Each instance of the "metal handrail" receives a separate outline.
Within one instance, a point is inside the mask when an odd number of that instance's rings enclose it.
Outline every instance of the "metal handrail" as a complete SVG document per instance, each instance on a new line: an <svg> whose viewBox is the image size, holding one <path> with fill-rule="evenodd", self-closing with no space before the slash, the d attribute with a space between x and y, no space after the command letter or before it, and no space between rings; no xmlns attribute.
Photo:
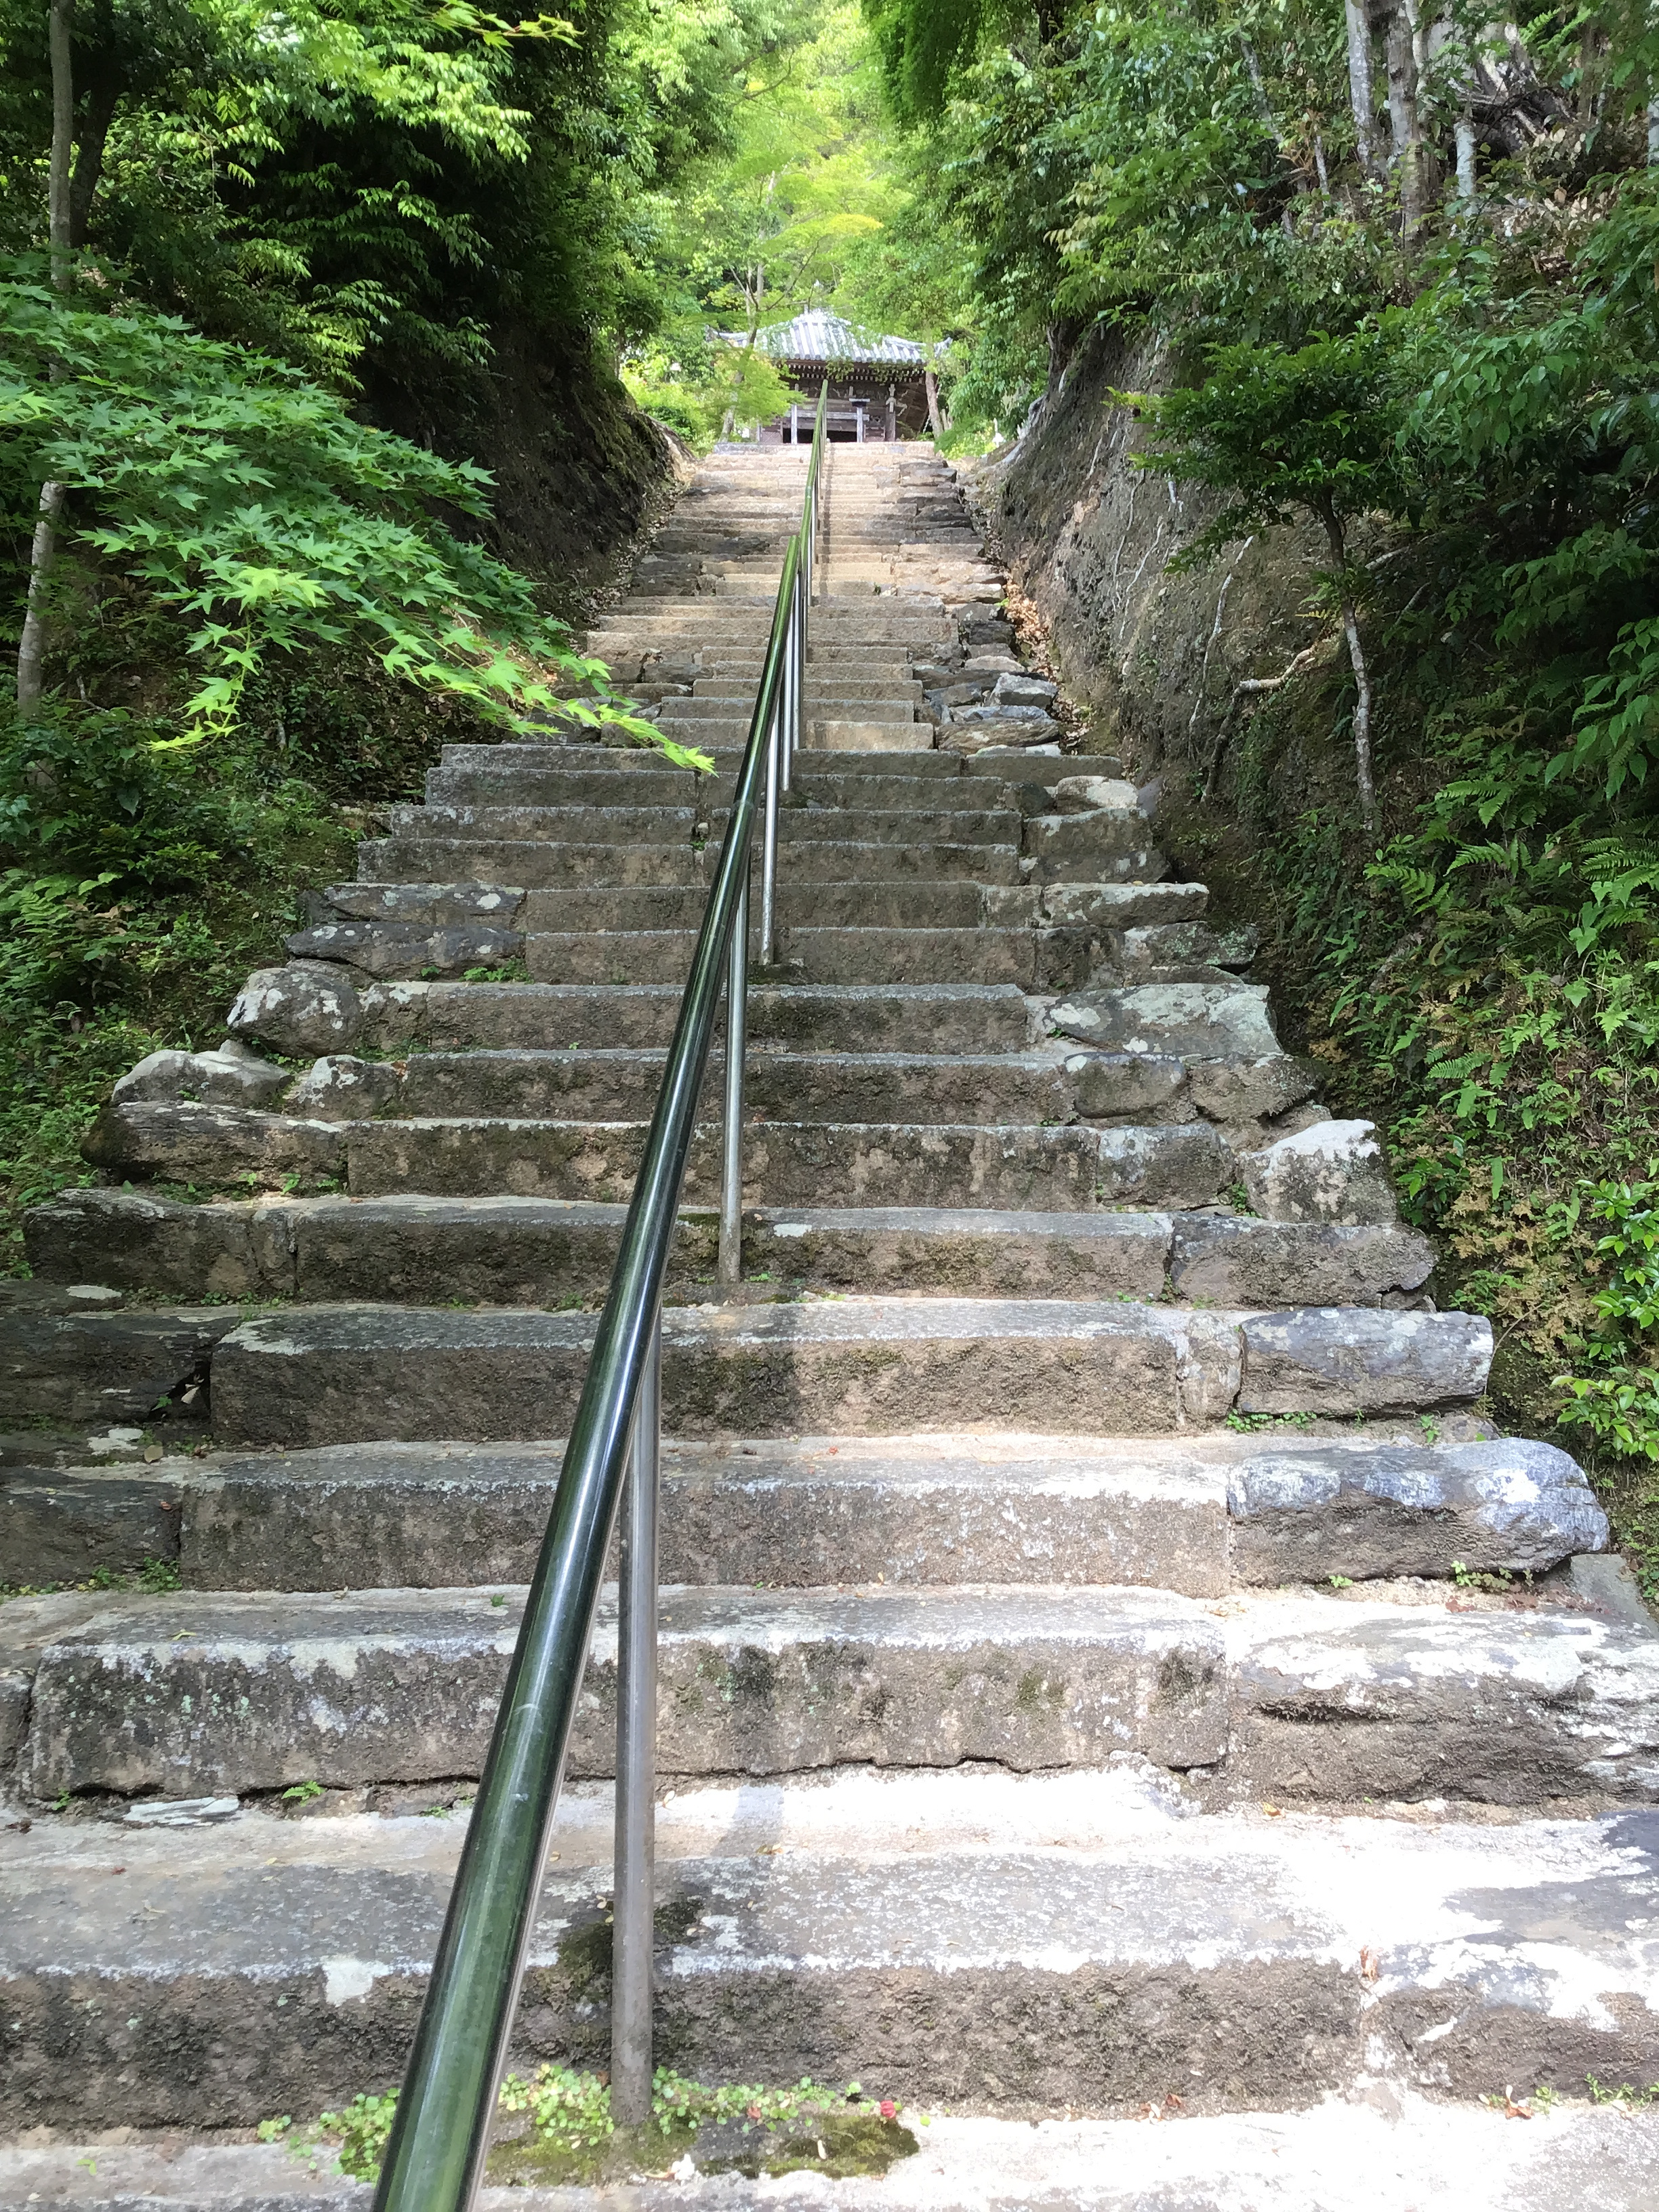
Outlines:
<svg viewBox="0 0 1659 2212"><path fill-rule="evenodd" d="M468 2212L482 2176L610 1540L630 1459L632 1493L625 1524L619 1625L617 1850L614 1923L613 2107L624 2118L644 2118L650 2094L651 1844L655 1728L655 1512L662 1291L725 970L729 992L720 1274L738 1280L741 1231L741 1137L750 863L758 803L764 799L763 962L773 959L777 806L799 743L827 381L819 395L799 527L787 548L769 641L730 813L607 1297L487 1755L375 2194L375 2212Z"/></svg>

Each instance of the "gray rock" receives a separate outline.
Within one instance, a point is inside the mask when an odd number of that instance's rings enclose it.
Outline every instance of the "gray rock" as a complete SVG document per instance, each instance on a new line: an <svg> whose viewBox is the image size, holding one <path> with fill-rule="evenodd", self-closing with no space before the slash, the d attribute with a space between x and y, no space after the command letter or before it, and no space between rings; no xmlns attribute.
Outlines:
<svg viewBox="0 0 1659 2212"><path fill-rule="evenodd" d="M1136 808L1096 808L1079 815L1048 814L1025 822L1021 843L1038 882L1082 881L1098 883L1121 878L1132 869L1142 882L1156 880L1164 872L1164 861L1150 849L1148 824Z"/></svg>
<svg viewBox="0 0 1659 2212"><path fill-rule="evenodd" d="M1215 948L1210 956L1218 964L1229 968L1243 968L1252 963L1260 946L1260 930L1257 925L1252 923L1235 926L1219 933L1215 941Z"/></svg>
<svg viewBox="0 0 1659 2212"><path fill-rule="evenodd" d="M369 1061L347 1055L320 1057L293 1088L287 1103L292 1112L325 1121L344 1121L371 1118L397 1091L401 1078L397 1066L388 1061Z"/></svg>
<svg viewBox="0 0 1659 2212"><path fill-rule="evenodd" d="M1047 718L1010 719L1015 710L1002 711L959 708L951 711L951 721L947 733L940 741L940 750L965 754L975 753L990 747L1037 746L1060 736L1060 726ZM995 718L988 720L977 718L994 712Z"/></svg>
<svg viewBox="0 0 1659 2212"><path fill-rule="evenodd" d="M1243 1367L1238 1407L1242 1413L1285 1413L1313 1409L1334 1414L1415 1409L1473 1399L1485 1389L1491 1363L1493 1335L1486 1317L1457 1313L1430 1314L1334 1308L1302 1308L1246 1316L1243 1322Z"/></svg>
<svg viewBox="0 0 1659 2212"><path fill-rule="evenodd" d="M13 1428L47 1422L149 1421L171 1399L202 1379L215 1343L236 1324L234 1310L209 1309L57 1316L32 1313L0 1313L0 1423Z"/></svg>
<svg viewBox="0 0 1659 2212"><path fill-rule="evenodd" d="M296 960L283 967L262 969L251 975L228 1015L228 1027L235 1034L257 1036L276 1050L298 1056L349 1048L362 1029L362 1009L351 980L340 968Z"/></svg>
<svg viewBox="0 0 1659 2212"><path fill-rule="evenodd" d="M311 1176L337 1176L343 1164L343 1131L339 1126L276 1114L207 1105L137 1103L105 1108L82 1143L82 1156L106 1172L209 1184L224 1184L249 1171L272 1176L289 1172Z"/></svg>
<svg viewBox="0 0 1659 2212"><path fill-rule="evenodd" d="M980 702L986 697L990 680L967 678L963 680L952 682L939 691L937 703L951 709Z"/></svg>
<svg viewBox="0 0 1659 2212"><path fill-rule="evenodd" d="M1474 1570L1542 1572L1576 1553L1603 1551L1608 1540L1607 1521L1577 1462L1553 1447L1524 1439L1502 1439L1435 1449L1403 1446L1263 1451L1228 1471L1228 1509L1234 1522L1233 1569L1236 1580L1255 1584L1322 1580L1335 1573L1357 1580L1382 1577L1447 1576L1458 1561Z"/></svg>
<svg viewBox="0 0 1659 2212"><path fill-rule="evenodd" d="M1238 1309L1282 1304L1377 1307L1391 1291L1418 1290L1434 1265L1434 1247L1420 1233L1398 1225L1342 1227L1322 1224L1280 1224L1223 1214L1176 1218L1170 1265L1171 1286L1178 1297Z"/></svg>
<svg viewBox="0 0 1659 2212"><path fill-rule="evenodd" d="M1659 1636L1584 1613L1474 1610L1450 1615L1444 1605L1415 1606L1291 1595L1249 1600L1230 1637L1235 1688L1225 1786L1235 1794L1332 1802L1441 1799L1537 1808L1553 1798L1608 1797L1641 1804L1659 1797Z"/></svg>
<svg viewBox="0 0 1659 2212"><path fill-rule="evenodd" d="M1258 1058L1192 1059L1188 1064L1191 1094L1200 1109L1218 1121L1229 1122L1274 1119L1313 1094L1320 1076L1316 1064L1298 1055L1273 1052Z"/></svg>
<svg viewBox="0 0 1659 2212"><path fill-rule="evenodd" d="M168 1297L238 1298L295 1292L294 1261L281 1207L252 1204L204 1206L164 1200L138 1191L88 1188L64 1192L23 1217L25 1250L36 1275L61 1283L95 1264L106 1279L126 1289L148 1289Z"/></svg>
<svg viewBox="0 0 1659 2212"><path fill-rule="evenodd" d="M994 678L1006 673L1017 674L1023 672L1024 665L1012 653L993 652L976 652L964 662L963 672L963 675L983 675Z"/></svg>
<svg viewBox="0 0 1659 2212"><path fill-rule="evenodd" d="M1089 926L1108 930L1125 929L1139 923L1195 920L1202 914L1208 893L1202 884L1172 883L1109 883L1092 884L1080 882L1045 884L1041 889L1042 918L1055 926Z"/></svg>
<svg viewBox="0 0 1659 2212"><path fill-rule="evenodd" d="M500 929L510 929L526 895L522 888L473 882L447 884L349 884L331 885L325 894L328 905L342 916L365 921L416 922L430 928L455 924L477 924Z"/></svg>
<svg viewBox="0 0 1659 2212"><path fill-rule="evenodd" d="M1058 685L1053 682L1036 677L1025 672L1005 671L997 677L992 696L997 702L1020 707L1035 707L1046 710L1058 695Z"/></svg>
<svg viewBox="0 0 1659 2212"><path fill-rule="evenodd" d="M1266 987L1206 982L1094 989L1073 994L1050 1011L1051 1027L1080 1041L1133 1052L1175 1054L1185 1058L1260 1057L1278 1053L1267 1006Z"/></svg>
<svg viewBox="0 0 1659 2212"><path fill-rule="evenodd" d="M1232 1154L1219 1133L1206 1122L1105 1129L1100 1134L1099 1195L1105 1203L1180 1207L1203 1206L1212 1201L1232 1172Z"/></svg>
<svg viewBox="0 0 1659 2212"><path fill-rule="evenodd" d="M112 1095L117 1103L175 1103L190 1098L203 1103L259 1108L269 1104L291 1079L291 1071L270 1061L234 1036L215 1050L199 1053L166 1049L149 1055L116 1083Z"/></svg>
<svg viewBox="0 0 1659 2212"><path fill-rule="evenodd" d="M1153 1116L1169 1119L1169 1109L1182 1096L1185 1083L1185 1066L1178 1058L1146 1054L1110 1054L1090 1053L1070 1055L1064 1065L1073 1080L1077 1112L1085 1120Z"/></svg>
<svg viewBox="0 0 1659 2212"><path fill-rule="evenodd" d="M1138 809L1134 787L1127 781L1097 774L1079 774L1060 780L1053 787L1054 811L1064 815L1087 814L1103 808Z"/></svg>
<svg viewBox="0 0 1659 2212"><path fill-rule="evenodd" d="M1279 1139L1261 1152L1241 1155L1241 1167L1254 1210L1266 1218L1289 1221L1323 1221L1345 1224L1391 1223L1397 1218L1396 1200L1372 1123L1363 1121L1325 1121Z"/></svg>

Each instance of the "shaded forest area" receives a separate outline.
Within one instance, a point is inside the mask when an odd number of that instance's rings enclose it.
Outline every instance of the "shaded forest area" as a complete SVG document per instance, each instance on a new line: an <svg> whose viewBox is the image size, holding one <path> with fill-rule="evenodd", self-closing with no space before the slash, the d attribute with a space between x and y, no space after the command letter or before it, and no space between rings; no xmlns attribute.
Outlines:
<svg viewBox="0 0 1659 2212"><path fill-rule="evenodd" d="M112 1079L160 1043L210 1042L234 989L298 921L301 890L349 871L365 806L417 793L440 742L510 725L586 677L563 626L607 580L667 488L670 444L629 391L672 359L685 431L769 394L772 372L708 337L743 297L744 210L775 228L782 198L764 186L768 137L803 141L809 166L834 164L838 125L812 53L825 18L798 0L587 0L567 12L507 19L460 0L269 6L261 0L21 0L0 9L0 557L17 675L0 701L0 1176L10 1213L82 1174L77 1140ZM843 232L844 175L801 220Z"/></svg>

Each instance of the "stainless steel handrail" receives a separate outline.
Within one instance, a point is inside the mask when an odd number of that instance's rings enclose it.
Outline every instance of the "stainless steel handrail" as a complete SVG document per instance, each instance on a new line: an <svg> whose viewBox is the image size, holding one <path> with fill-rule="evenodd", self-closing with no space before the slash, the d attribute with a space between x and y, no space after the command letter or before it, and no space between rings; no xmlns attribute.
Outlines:
<svg viewBox="0 0 1659 2212"><path fill-rule="evenodd" d="M655 1540L662 1291L723 979L729 991L720 1247L721 1280L740 1278L743 1066L750 852L765 778L764 864L775 891L777 801L798 746L827 383L819 396L800 526L787 547L772 629L732 803L610 1286L487 1755L376 2191L375 2212L467 2212L481 2180L607 1553L626 1474L631 1484L619 1600L617 1836L613 1949L613 2099L619 2118L643 2118L650 2096L655 1696ZM763 900L763 959L773 957L772 907Z"/></svg>

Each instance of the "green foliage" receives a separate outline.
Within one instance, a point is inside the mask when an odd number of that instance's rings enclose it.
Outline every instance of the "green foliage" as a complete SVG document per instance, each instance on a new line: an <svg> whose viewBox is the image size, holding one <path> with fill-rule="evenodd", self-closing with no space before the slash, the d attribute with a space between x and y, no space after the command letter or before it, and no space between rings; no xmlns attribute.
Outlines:
<svg viewBox="0 0 1659 2212"><path fill-rule="evenodd" d="M896 2118L902 2106L866 2097L856 2083L839 2093L805 2079L784 2089L750 2084L707 2085L659 2067L654 2076L648 2131L660 2136L688 2139L705 2122L734 2122L761 2130L822 2116ZM499 2093L498 2109L507 2115L528 2115L533 2141L557 2154L580 2159L604 2150L617 2132L607 2084L601 2077L556 2064L544 2064L531 2079L507 2074ZM396 2093L380 2098L359 2094L340 2112L324 2112L313 2128L295 2132L289 2115L262 2123L257 2131L263 2141L289 2140L300 2155L310 2155L325 2138L334 2144L339 2171L356 2180L376 2181L398 2104Z"/></svg>
<svg viewBox="0 0 1659 2212"><path fill-rule="evenodd" d="M1237 538L1289 522L1300 509L1328 526L1370 509L1398 510L1402 500L1397 455L1398 416L1388 326L1369 320L1340 337L1322 334L1294 350L1253 343L1209 347L1203 381L1160 396L1123 395L1148 422L1148 439L1136 456L1137 465L1218 490L1227 501L1218 517L1184 548L1176 566L1196 568Z"/></svg>
<svg viewBox="0 0 1659 2212"><path fill-rule="evenodd" d="M186 739L232 726L244 687L266 653L362 641L403 681L466 698L481 709L514 721L532 710L597 723L597 702L556 698L556 682L599 684L599 666L570 654L562 629L541 617L526 580L434 519L436 503L482 515L488 476L471 463L453 463L351 419L341 402L284 365L198 336L176 319L133 307L112 313L63 301L15 269L0 282L11 345L0 373L0 471L12 485L62 481L82 511L81 537L192 625L188 645L204 672L182 714Z"/></svg>

